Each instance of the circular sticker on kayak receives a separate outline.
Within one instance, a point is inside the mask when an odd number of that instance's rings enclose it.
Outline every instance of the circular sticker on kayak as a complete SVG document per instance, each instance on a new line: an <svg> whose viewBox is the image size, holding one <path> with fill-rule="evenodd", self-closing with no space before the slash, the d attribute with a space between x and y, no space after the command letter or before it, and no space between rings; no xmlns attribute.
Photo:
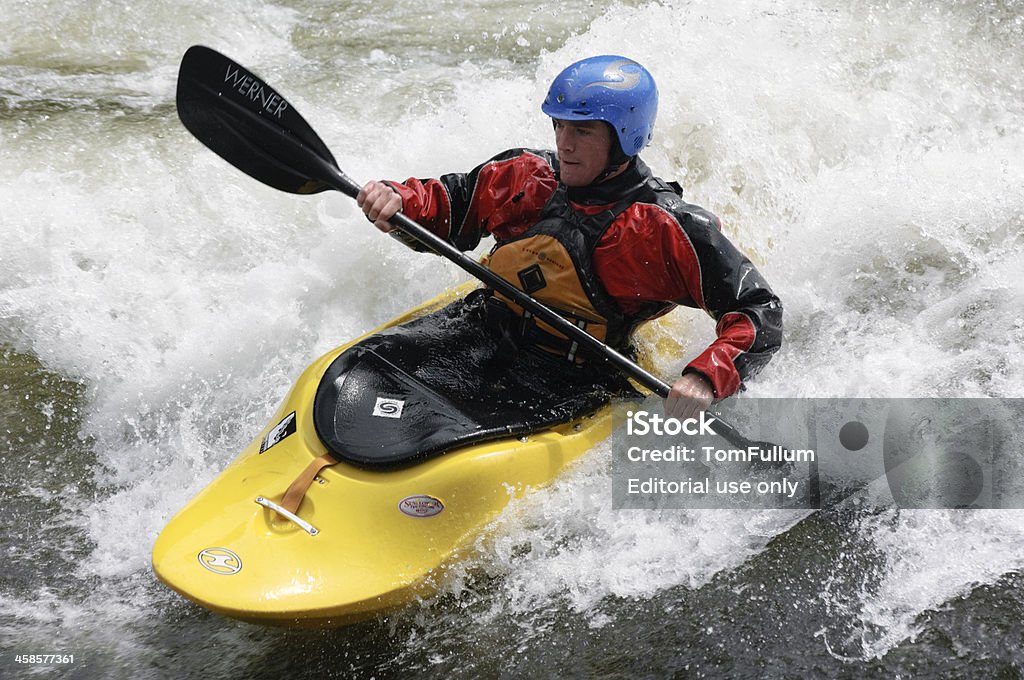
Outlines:
<svg viewBox="0 0 1024 680"><path fill-rule="evenodd" d="M233 575L238 573L242 568L242 562L239 556L233 552L224 548L215 547L205 549L199 553L198 558L201 565L208 570L216 574L223 575Z"/></svg>
<svg viewBox="0 0 1024 680"><path fill-rule="evenodd" d="M436 516L444 510L444 505L439 499L425 495L416 495L403 498L398 505L398 509L404 514L411 517L422 518Z"/></svg>

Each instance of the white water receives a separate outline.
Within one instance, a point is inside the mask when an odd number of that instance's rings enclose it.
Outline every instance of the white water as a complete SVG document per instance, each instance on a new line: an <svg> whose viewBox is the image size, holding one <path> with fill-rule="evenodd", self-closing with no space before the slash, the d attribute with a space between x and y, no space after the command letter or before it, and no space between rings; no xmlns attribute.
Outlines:
<svg viewBox="0 0 1024 680"><path fill-rule="evenodd" d="M80 528L95 548L76 569L84 593L77 603L51 597L43 580L38 591L0 595L0 617L54 626L139 655L131 630L168 600L148 575L149 548L166 519L221 469L262 426L301 369L317 355L463 278L453 267L380 237L339 194L303 198L276 193L240 175L187 136L171 110L177 60L190 43L208 43L247 64L291 98L354 178L425 176L469 168L504 147L548 145L551 130L537 108L549 80L564 64L590 52L623 52L646 64L661 84L662 104L655 142L644 158L660 175L681 180L690 199L723 216L729 236L755 259L786 305L786 346L749 391L754 396L1022 396L1024 381L1024 162L1024 9L1020 3L820 3L791 1L574 6L557 11L491 2L478 9L396 2L334 10L314 3L187 2L184 7L103 2L17 4L0 17L0 339L88 385L83 435L93 439L99 463L87 471L105 491L101 500L70 494L61 521ZM611 512L604 446L549 491L514 505L474 566L503 577L496 610L523 612L563 605L603 624L602 603L612 596L647 598L676 585L696 587L745 560L794 521L791 515ZM917 512L864 530L886 556L882 585L862 602L864 622L883 631L862 652L875 656L912 634L915 616L1023 564L1024 546L1016 513L979 514L964 522L955 513ZM674 373L712 337L711 322L694 312L679 312L662 330L680 337L681 355L656 357L660 372ZM949 548L967 544L981 558L969 559Z"/></svg>

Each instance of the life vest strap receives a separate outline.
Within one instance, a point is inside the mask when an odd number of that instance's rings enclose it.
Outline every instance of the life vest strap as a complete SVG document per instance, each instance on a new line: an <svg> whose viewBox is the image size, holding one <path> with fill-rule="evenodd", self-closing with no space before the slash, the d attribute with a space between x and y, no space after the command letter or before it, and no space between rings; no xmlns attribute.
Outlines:
<svg viewBox="0 0 1024 680"><path fill-rule="evenodd" d="M586 358L578 355L579 346L578 342L547 331L539 326L534 314L528 310L524 310L521 316L515 313L503 299L492 293L486 300L486 317L488 325L499 330L501 334L508 337L516 347L535 347L547 353L559 356L569 362L579 365L585 362ZM570 317L565 317L584 331L588 325L586 320Z"/></svg>

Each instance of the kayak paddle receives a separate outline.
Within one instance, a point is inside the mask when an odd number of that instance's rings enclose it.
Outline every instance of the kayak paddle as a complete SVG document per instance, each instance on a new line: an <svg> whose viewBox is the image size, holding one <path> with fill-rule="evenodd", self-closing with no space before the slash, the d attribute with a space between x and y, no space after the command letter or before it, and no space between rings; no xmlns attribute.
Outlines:
<svg viewBox="0 0 1024 680"><path fill-rule="evenodd" d="M262 79L224 55L208 47L197 45L187 49L180 66L176 97L178 115L185 127L204 144L224 159L251 177L282 191L299 194L312 194L333 188L355 199L362 187L341 171L328 148L293 106ZM600 341L405 215L398 212L389 223L527 310L587 350L590 355L609 362L626 375L663 398L669 396L670 386L617 351ZM771 443L750 441L732 426L715 415L715 432L736 446L770 449Z"/></svg>

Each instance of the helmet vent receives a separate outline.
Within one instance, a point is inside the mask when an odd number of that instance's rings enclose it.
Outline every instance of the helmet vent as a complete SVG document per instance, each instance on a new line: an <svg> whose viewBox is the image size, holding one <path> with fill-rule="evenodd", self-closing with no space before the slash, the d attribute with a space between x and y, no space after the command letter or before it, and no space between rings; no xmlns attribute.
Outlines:
<svg viewBox="0 0 1024 680"><path fill-rule="evenodd" d="M633 141L633 145L635 149L639 149L643 147L645 141L642 136L636 136Z"/></svg>

